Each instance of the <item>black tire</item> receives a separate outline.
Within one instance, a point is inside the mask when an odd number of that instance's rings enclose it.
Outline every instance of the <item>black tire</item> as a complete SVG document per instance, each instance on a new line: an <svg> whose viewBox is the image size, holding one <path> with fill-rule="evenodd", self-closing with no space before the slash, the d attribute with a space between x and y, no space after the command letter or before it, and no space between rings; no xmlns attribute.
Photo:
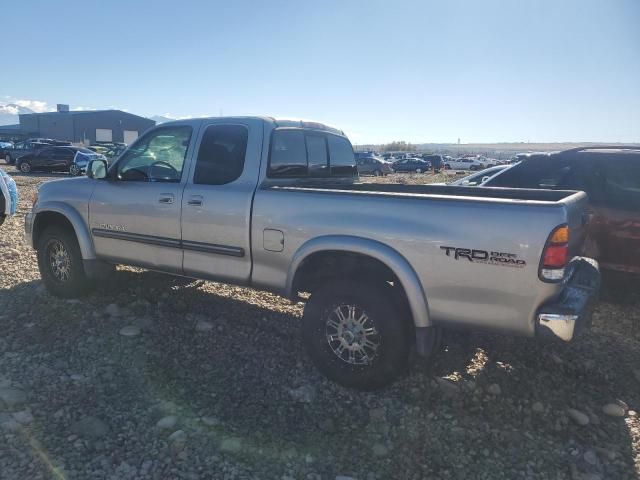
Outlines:
<svg viewBox="0 0 640 480"><path fill-rule="evenodd" d="M80 167L74 163L72 163L69 168L69 174L72 176L80 176L82 173Z"/></svg>
<svg viewBox="0 0 640 480"><path fill-rule="evenodd" d="M407 369L411 343L409 326L401 311L397 308L389 288L383 284L382 285L344 280L330 283L314 292L305 307L302 323L302 338L307 351L317 368L331 380L343 386L360 390L372 390L384 387L392 382ZM368 318L363 322L369 331L373 327L375 334L370 334L372 343L379 345L376 350L370 350L371 356L368 362L351 362L351 351L349 347L343 350L348 358L341 357L336 351L346 341L344 336L329 334L335 331L329 322L336 323L336 310L342 306L341 312L348 312L348 305L356 307L354 318L365 312ZM340 337L331 344L329 337ZM352 341L355 335L349 334Z"/></svg>
<svg viewBox="0 0 640 480"><path fill-rule="evenodd" d="M22 161L24 162L20 162L18 168L22 173L29 174L32 172L32 168L30 163L27 161Z"/></svg>
<svg viewBox="0 0 640 480"><path fill-rule="evenodd" d="M80 249L74 232L64 228L53 226L45 229L38 241L37 259L41 277L48 291L54 295L65 298L72 298L84 295L90 291L94 284L87 276L84 270ZM56 250L61 253L56 258Z"/></svg>

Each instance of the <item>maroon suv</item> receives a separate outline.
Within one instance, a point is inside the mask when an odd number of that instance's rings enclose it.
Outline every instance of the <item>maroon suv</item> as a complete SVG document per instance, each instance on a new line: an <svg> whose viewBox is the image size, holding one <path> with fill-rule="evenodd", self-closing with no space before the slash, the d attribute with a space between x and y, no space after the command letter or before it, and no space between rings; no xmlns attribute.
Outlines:
<svg viewBox="0 0 640 480"><path fill-rule="evenodd" d="M583 190L588 194L590 202L589 211L589 221L583 255L597 259L603 269L640 274L640 147L599 146L573 149L551 154L534 154L523 156L523 160L484 183L482 187L503 187Z"/></svg>

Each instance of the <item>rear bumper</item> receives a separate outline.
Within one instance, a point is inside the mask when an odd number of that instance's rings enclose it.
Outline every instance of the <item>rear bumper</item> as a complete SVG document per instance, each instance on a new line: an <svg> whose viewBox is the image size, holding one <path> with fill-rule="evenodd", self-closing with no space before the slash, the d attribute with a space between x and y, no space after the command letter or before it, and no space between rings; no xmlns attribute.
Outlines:
<svg viewBox="0 0 640 480"><path fill-rule="evenodd" d="M557 299L541 307L536 316L536 335L540 337L557 338L567 342L572 340L580 331L590 327L593 308L598 296L601 282L598 263L594 260L583 257L575 257L567 267L567 276L562 291Z"/></svg>

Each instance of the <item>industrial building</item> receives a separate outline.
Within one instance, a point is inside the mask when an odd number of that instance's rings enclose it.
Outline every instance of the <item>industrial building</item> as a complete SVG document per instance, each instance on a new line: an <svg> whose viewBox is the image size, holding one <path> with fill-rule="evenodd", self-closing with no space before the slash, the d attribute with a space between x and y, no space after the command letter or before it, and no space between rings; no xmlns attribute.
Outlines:
<svg viewBox="0 0 640 480"><path fill-rule="evenodd" d="M144 132L155 125L155 121L119 110L70 111L68 105L59 105L56 112L35 113L19 115L19 125L10 125L0 126L0 137L15 140L30 138L49 138L67 141L77 144L81 143L87 145L103 142L121 142L130 144Z"/></svg>

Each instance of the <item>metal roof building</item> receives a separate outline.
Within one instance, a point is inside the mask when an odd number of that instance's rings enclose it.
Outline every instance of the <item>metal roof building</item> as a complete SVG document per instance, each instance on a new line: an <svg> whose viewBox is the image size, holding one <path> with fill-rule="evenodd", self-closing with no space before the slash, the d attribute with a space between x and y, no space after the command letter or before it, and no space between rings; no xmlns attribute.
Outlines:
<svg viewBox="0 0 640 480"><path fill-rule="evenodd" d="M123 142L129 144L144 132L155 125L155 121L119 110L69 111L68 105L58 105L58 111L52 112L25 114L19 114L20 127L12 126L0 127L0 135L6 136L11 135L15 138L25 138L38 137L69 141L73 143L93 144L103 142Z"/></svg>

